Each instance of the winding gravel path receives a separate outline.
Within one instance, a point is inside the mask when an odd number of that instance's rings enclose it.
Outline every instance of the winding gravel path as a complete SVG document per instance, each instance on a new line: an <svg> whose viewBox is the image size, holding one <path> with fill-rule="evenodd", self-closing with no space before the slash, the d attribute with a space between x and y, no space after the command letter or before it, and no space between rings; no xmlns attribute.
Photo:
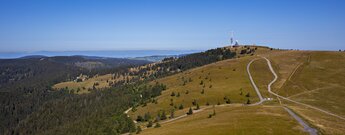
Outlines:
<svg viewBox="0 0 345 135"><path fill-rule="evenodd" d="M266 60L270 70L274 76L275 77L273 81L268 85L268 89L269 93L270 93L278 97L291 102L301 105L306 106L306 107L314 109L329 115L336 117L340 119L345 120L345 118L336 114L332 113L316 107L310 105L295 101L290 99L277 94L271 91L271 86L278 78L278 77L273 68L271 64L270 59L269 61L266 57L262 57Z"/></svg>
<svg viewBox="0 0 345 135"><path fill-rule="evenodd" d="M265 100L262 96L257 86L256 85L250 72L250 67L252 63L256 60L257 60L259 59L254 59L250 61L247 65L247 72L249 76L250 81L259 98L260 100L260 101L253 104L247 105L249 106L253 106L257 105L262 104Z"/></svg>
<svg viewBox="0 0 345 135"><path fill-rule="evenodd" d="M283 107L289 114L301 124L304 128L304 130L310 133L310 135L317 135L317 130L311 127L305 122L297 115L292 111L288 108L287 107Z"/></svg>
<svg viewBox="0 0 345 135"><path fill-rule="evenodd" d="M296 114L291 110L288 108L283 106L283 107L297 122L301 124L306 132L309 132L310 135L317 135L317 130L311 127ZM283 97L277 94L272 92L271 89L271 85L277 81L278 77L274 71L269 60L267 58L263 57L266 60L269 67L271 71L274 75L275 78L268 84L268 91L272 94L278 97L282 97L281 98ZM247 71L249 75L249 77L254 88L257 92L259 96L260 100L260 101L255 104L260 104L265 101L261 96L260 92L256 86L254 82L250 73L249 68L252 62L258 59L251 60L247 67Z"/></svg>

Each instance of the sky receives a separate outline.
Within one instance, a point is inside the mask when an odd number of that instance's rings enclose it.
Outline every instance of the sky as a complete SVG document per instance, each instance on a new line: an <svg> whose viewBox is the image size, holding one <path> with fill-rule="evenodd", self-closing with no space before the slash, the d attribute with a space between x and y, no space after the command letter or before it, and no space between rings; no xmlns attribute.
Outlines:
<svg viewBox="0 0 345 135"><path fill-rule="evenodd" d="M241 44L251 44L264 45L276 48L311 50L332 50L345 49L345 0L239 0L113 0L0 0L0 52L23 52L46 51L78 51L121 50L202 50L229 45L231 32L234 31L234 37Z"/></svg>

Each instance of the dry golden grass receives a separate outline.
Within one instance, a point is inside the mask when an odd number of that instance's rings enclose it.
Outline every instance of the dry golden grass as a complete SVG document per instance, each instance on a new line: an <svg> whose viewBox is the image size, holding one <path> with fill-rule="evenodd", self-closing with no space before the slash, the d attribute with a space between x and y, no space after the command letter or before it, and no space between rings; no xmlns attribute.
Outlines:
<svg viewBox="0 0 345 135"><path fill-rule="evenodd" d="M273 90L284 96L290 97L293 99L334 113L345 117L345 111L345 84L344 80L345 72L345 53L341 52L323 52L301 51L284 51L275 50L271 51L264 51L259 55L267 57L271 60L275 70L279 76L278 82L274 85ZM226 134L230 133L239 134L271 134L265 132L273 130L267 129L267 127L280 129L283 133L276 132L273 134L286 134L292 131L296 134L294 127L279 127L283 122L276 120L272 126L256 124L252 130L237 130L230 127L231 123L242 123L235 120L230 120L226 122L209 120L206 118L209 112L205 111L188 117L169 124L163 124L162 129L150 129L144 132L144 134ZM283 101L283 103L289 106L299 115L314 127L324 134L345 134L344 121L318 111L298 105ZM263 60L257 60L252 65L250 69L255 81L264 96L272 97L267 92L267 83L273 79L271 72L268 69L266 62ZM244 69L246 65L253 57L244 57L236 60L244 63L239 62L235 63L228 63L228 65L238 65ZM229 116L221 118L226 119L229 117L235 117L240 119L244 119L243 117L249 117L253 116L250 111L242 112L244 116L232 115L232 111L228 111ZM170 79L165 79L173 88L181 88L177 82ZM148 109L143 111L155 110L155 107L162 109L164 105L153 105ZM255 111L262 112L269 111L260 107L253 107ZM278 105L278 102L275 100L264 104L274 106ZM235 87L230 82L227 84L219 84L230 88ZM286 111L276 112L277 115L286 114ZM181 114L187 112L186 108L185 110L176 113ZM263 131L255 129L259 127L265 129ZM190 96L183 99L191 98L192 99L197 96ZM168 99L171 91L164 97ZM227 64L225 60L216 64L222 63ZM197 72L200 68L192 70ZM244 70L240 73L246 74ZM200 119L202 114L204 119ZM208 124L217 126L207 126ZM208 65L200 69L210 66ZM244 86L247 84L239 84ZM135 113L140 114L140 111ZM252 95L256 96L254 92ZM220 110L222 107L218 107Z"/></svg>
<svg viewBox="0 0 345 135"><path fill-rule="evenodd" d="M345 117L345 94L345 82L343 81L345 78L345 53L341 52L331 52L309 51L286 51L286 52L274 55L268 55L274 65L275 70L279 72L279 83L274 86L273 90L284 96L289 97L294 100L311 105L336 114ZM316 110L299 106L290 102L282 102L290 106L294 106L293 109L310 123L321 131L326 134L345 134L344 121L332 116L320 112ZM263 72L264 74L269 72Z"/></svg>
<svg viewBox="0 0 345 135"><path fill-rule="evenodd" d="M251 64L250 71L252 76L255 83L259 89L261 93L261 95L265 98L272 97L271 93L270 95L267 89L267 85L274 79L273 74L271 74L266 62L267 61L263 59L259 59L255 61Z"/></svg>
<svg viewBox="0 0 345 135"><path fill-rule="evenodd" d="M200 106L204 106L207 102L211 105L214 105L218 103L225 104L224 96L228 97L232 103L245 103L249 97L244 96L248 93L250 93L250 99L252 103L258 101L256 94L251 85L249 81L248 75L246 72L246 66L249 61L255 57L242 57L244 58L226 60L204 66L171 76L157 80L159 82L167 85L167 90L163 92L160 96L156 98L158 100L158 104L150 103L143 107L138 107L136 112L129 114L134 118L138 115L142 115L147 112L154 114L161 110L165 110L168 111L181 104L186 108L191 107L194 98ZM171 96L172 91L176 95L180 92L180 97L175 96ZM173 101L174 106L171 106L171 98ZM191 78L192 82L188 82L189 78ZM187 82L184 86L184 80L187 80ZM204 94L201 93L204 88ZM203 81L202 85L199 84ZM242 90L242 96L240 94ZM185 92L188 91L188 94Z"/></svg>
<svg viewBox="0 0 345 135"><path fill-rule="evenodd" d="M137 111L129 113L131 117L135 118L139 115L143 115L148 112L154 114L162 110L170 111L171 109L179 110L175 107L179 107L182 104L186 108L193 106L192 103L195 99L199 105L204 106L207 102L211 105L219 104L225 104L224 96L225 97L229 98L232 103L239 103L243 104L247 102L247 99L250 99L251 103L257 102L258 98L250 83L248 75L246 71L246 67L250 60L257 58L257 56L243 55L239 55L240 58L226 60L214 63L200 67L157 80L159 82L167 85L168 89L161 94L158 98L157 96L158 104L150 103L143 107L141 106L137 108ZM257 47L257 48L255 54L261 54L273 52L266 47ZM237 50L237 54L245 47L241 46L236 48L229 48L233 51ZM173 91L176 96L179 92L181 97L171 96L171 95ZM251 50L256 47L250 46ZM244 96L249 93L250 97ZM188 82L190 78L193 82ZM187 90L189 94L185 94ZM204 94L201 93L204 89ZM200 84L202 80L203 84Z"/></svg>
<svg viewBox="0 0 345 135"><path fill-rule="evenodd" d="M345 53L339 52L309 52L310 59L306 59L300 67L296 70L295 74L291 77L290 81L287 81L284 86L280 89L280 93L285 94L285 96L291 96L292 99L312 105L317 106L322 108L339 114L345 116L345 105L340 103L345 103L345 82L343 81L345 78Z"/></svg>
<svg viewBox="0 0 345 135"><path fill-rule="evenodd" d="M125 78L124 76L120 76L119 78L112 79L112 74L105 74L107 75L96 76L88 79L82 82L78 82L72 81L59 83L54 85L53 88L58 89L66 88L66 86L69 90L73 90L72 89L79 94L89 93L88 89L91 89L95 83L98 83L100 85L94 86L98 89L106 88L109 87L109 82L115 82L120 80L124 80ZM81 91L77 92L78 88Z"/></svg>
<svg viewBox="0 0 345 135"><path fill-rule="evenodd" d="M301 126L281 107L271 106L231 106L227 107L215 107L216 115L211 118L208 118L208 115L214 113L212 108L206 110L169 123L164 124L159 128L152 128L144 130L141 134L146 135L180 135L184 134L193 135L228 135L235 134L233 135L244 134L253 134L257 135L266 134L287 134L291 135L304 134L308 134L303 131Z"/></svg>
<svg viewBox="0 0 345 135"><path fill-rule="evenodd" d="M321 112L313 110L313 109L306 108L303 106L298 105L294 104L289 104L290 108L291 108L305 119L307 122L312 124L312 126L316 128L322 134L337 135L341 135L345 134L345 121L337 118L333 116L327 115Z"/></svg>

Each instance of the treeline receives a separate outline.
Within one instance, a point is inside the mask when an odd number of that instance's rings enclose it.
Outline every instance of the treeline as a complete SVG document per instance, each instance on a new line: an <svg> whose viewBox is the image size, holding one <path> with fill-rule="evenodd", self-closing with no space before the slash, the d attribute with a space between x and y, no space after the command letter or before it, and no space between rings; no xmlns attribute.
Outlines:
<svg viewBox="0 0 345 135"><path fill-rule="evenodd" d="M172 57L163 59L163 62L161 63L156 64L148 68L139 70L138 72L139 76L144 76L148 74L147 72L150 71L155 71L154 73L149 75L149 78L157 78L173 74L177 72L185 71L186 70L205 65L219 61L233 58L236 56L236 52L232 52L230 49L226 48L218 48L214 49L211 49L204 52L196 53L187 55L177 58Z"/></svg>
<svg viewBox="0 0 345 135"><path fill-rule="evenodd" d="M196 53L184 56L181 57L175 60L173 58L169 58L165 59L165 61L170 60L169 62L158 65L156 66L170 68L171 70L175 70L175 71L179 70L183 70L182 71L197 67L205 65L222 60L228 59L232 58L236 56L236 54L235 52L231 52L230 49L224 48L218 48L214 49L208 50L204 52Z"/></svg>

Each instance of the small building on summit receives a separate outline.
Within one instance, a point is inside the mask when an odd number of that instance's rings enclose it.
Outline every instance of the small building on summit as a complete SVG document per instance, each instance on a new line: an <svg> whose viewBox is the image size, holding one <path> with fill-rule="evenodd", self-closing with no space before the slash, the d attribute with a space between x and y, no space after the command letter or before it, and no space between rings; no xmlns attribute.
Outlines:
<svg viewBox="0 0 345 135"><path fill-rule="evenodd" d="M234 45L232 46L235 47L239 47L240 46L237 40L236 40Z"/></svg>
<svg viewBox="0 0 345 135"><path fill-rule="evenodd" d="M232 31L231 34L230 43L231 47L239 47L240 46L237 39L236 41L235 39L235 44L234 41L234 34Z"/></svg>

